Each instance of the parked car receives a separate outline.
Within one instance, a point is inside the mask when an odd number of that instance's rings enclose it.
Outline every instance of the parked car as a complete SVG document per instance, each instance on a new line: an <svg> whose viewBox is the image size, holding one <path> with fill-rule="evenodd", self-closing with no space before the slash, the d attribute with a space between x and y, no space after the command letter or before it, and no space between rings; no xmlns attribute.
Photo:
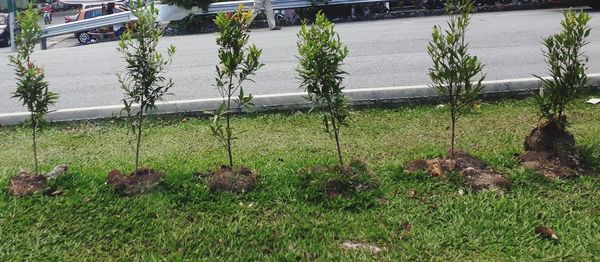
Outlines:
<svg viewBox="0 0 600 262"><path fill-rule="evenodd" d="M64 16L65 22L66 23L67 23L80 20L80 14L85 10L93 8L102 8L101 4L82 4L84 5L79 5L77 12L72 15L70 15ZM115 6L120 6L124 8L125 9L130 10L130 8L124 3L119 2L115 4L117 5Z"/></svg>
<svg viewBox="0 0 600 262"><path fill-rule="evenodd" d="M90 7L88 6L82 6L77 14L77 17L75 21L79 21L96 17L102 16L102 6L95 5ZM87 30L83 32L78 32L74 34L80 43L86 43L92 38ZM127 11L131 11L128 7L122 4L116 4L114 9L114 13L118 13ZM65 16L65 21L67 18Z"/></svg>
<svg viewBox="0 0 600 262"><path fill-rule="evenodd" d="M2 13L0 13L0 47L6 47L11 45L10 35L10 31L8 19L8 14Z"/></svg>

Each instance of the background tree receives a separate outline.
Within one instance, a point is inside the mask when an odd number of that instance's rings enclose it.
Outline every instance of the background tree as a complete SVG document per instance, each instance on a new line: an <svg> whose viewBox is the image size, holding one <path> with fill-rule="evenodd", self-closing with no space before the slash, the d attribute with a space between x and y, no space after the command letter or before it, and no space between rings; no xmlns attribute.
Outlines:
<svg viewBox="0 0 600 262"><path fill-rule="evenodd" d="M124 109L130 117L134 113L134 119L132 126L136 139L135 170L139 168L139 163L141 142L144 114L155 108L155 103L161 100L174 84L172 79L166 79L164 75L165 68L172 62L172 56L175 52L175 47L172 45L168 48L166 57L157 51L157 46L162 34L162 32L157 23L158 10L151 4L145 6L138 0L138 8L132 10L133 14L138 18L134 31L127 31L122 35L118 45L117 50L122 53L127 65L127 72L123 75L117 75L121 87L125 92L126 97L123 99ZM133 104L139 105L138 111L133 110Z"/></svg>
<svg viewBox="0 0 600 262"><path fill-rule="evenodd" d="M459 117L472 108L480 93L483 88L482 82L486 76L480 74L484 66L475 55L473 56L468 53L468 44L465 40L465 36L473 8L473 4L472 0L455 0L446 2L445 10L449 14L448 29L442 30L440 26L434 26L432 34L432 39L429 43L427 50L433 61L433 66L429 70L429 75L433 83L431 87L435 88L441 97L448 101L451 121L451 141L450 158L454 158L456 130L456 124Z"/></svg>
<svg viewBox="0 0 600 262"><path fill-rule="evenodd" d="M21 31L16 37L17 53L9 57L10 64L15 68L17 83L17 88L13 95L14 98L18 98L27 108L30 113L30 123L32 131L33 149L33 154L35 166L35 174L39 174L39 164L37 156L37 145L36 136L37 130L41 127L44 122L43 116L48 112L48 107L54 105L58 98L58 95L48 90L48 82L44 79L45 77L43 68L35 65L31 59L31 55L38 40L42 33L39 23L40 19L36 9L30 4L27 10L17 15L17 21L20 23Z"/></svg>
<svg viewBox="0 0 600 262"><path fill-rule="evenodd" d="M334 30L334 25L320 12L318 12L315 21L310 27L305 24L303 24L298 35L298 40L297 45L299 54L298 58L299 62L297 70L299 77L302 81L300 87L305 89L308 94L307 99L314 103L315 105L324 109L323 121L326 132L330 134L335 140L337 148L339 166L343 166L343 158L340 143L340 127L347 124L347 120L349 113L349 108L347 99L342 90L345 88L342 86L343 76L346 72L341 69L343 61L348 54L348 50L341 42L339 36Z"/></svg>
<svg viewBox="0 0 600 262"><path fill-rule="evenodd" d="M229 165L233 169L232 140L235 139L231 125L231 118L233 113L243 107L247 107L251 105L252 95L245 95L242 85L246 80L252 81L249 77L255 74L256 71L264 65L258 61L262 51L254 45L246 46L248 41L249 35L245 32L246 23L251 14L242 10L241 4L237 11L232 14L219 13L216 17L215 22L219 32L216 41L219 46L218 53L220 64L216 66L217 77L215 78L217 87L223 99L222 103L215 113L211 127L212 133L226 150L228 155ZM233 100L237 105L231 105Z"/></svg>
<svg viewBox="0 0 600 262"><path fill-rule="evenodd" d="M588 23L591 18L589 14L585 12L577 13L571 10L565 12L563 22L561 20L562 32L548 37L544 39L543 44L545 48L543 51L550 75L550 79L545 79L536 75L542 82L542 86L536 96L536 100L542 117L546 118L550 122L556 123L561 130L565 130L567 122L566 123L565 109L568 104L582 92L587 81L587 77L585 72L588 59L583 53L582 49L587 43L585 39L589 36L591 30Z"/></svg>

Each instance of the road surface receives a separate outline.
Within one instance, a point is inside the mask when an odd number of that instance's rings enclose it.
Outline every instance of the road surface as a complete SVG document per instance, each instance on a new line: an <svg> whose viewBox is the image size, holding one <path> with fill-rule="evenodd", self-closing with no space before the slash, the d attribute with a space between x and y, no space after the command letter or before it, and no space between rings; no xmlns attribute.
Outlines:
<svg viewBox="0 0 600 262"><path fill-rule="evenodd" d="M335 25L344 43L348 46L350 53L346 61L345 70L349 73L344 83L348 89L429 84L427 70L431 64L426 48L432 27L436 25L445 25L446 17L414 18L346 23ZM531 77L532 74L546 74L541 49L541 38L560 30L561 10L549 10L523 11L475 14L467 37L470 42L470 50L486 64L484 70L489 80ZM124 64L120 55L116 50L116 42L107 42L90 45L62 48L58 45L46 51L38 51L33 55L37 63L44 65L51 90L61 95L56 109L120 104L123 94L118 84L115 74L124 72ZM176 84L172 90L175 94L166 100L180 100L218 97L220 93L214 88L215 65L217 61L215 34L204 34L172 37L164 37L160 45L162 51L170 44L177 45L177 52L169 69L168 76L172 77ZM245 90L254 94L263 94L299 92L295 69L297 63L296 54L296 35L299 27L284 27L281 31L253 30L249 40L263 50L262 62L266 64L254 77L255 83L249 83ZM16 99L10 98L15 86L12 68L8 66L0 66L0 113L21 112L25 110ZM590 43L585 50L590 59L588 73L600 72L600 13L592 13ZM0 64L6 65L8 61L6 50L0 50ZM74 39L66 39L66 46L73 45Z"/></svg>

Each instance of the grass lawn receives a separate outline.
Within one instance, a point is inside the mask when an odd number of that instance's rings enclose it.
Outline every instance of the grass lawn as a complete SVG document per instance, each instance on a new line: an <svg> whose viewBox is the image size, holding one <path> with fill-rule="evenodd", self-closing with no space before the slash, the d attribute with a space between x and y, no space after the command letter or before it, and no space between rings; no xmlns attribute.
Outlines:
<svg viewBox="0 0 600 262"><path fill-rule="evenodd" d="M458 145L488 162L512 181L512 190L502 196L491 193L459 194L459 189L467 190L456 175L444 180L421 174L403 174L403 163L417 158L443 156L448 141L447 110L429 106L415 106L390 109L357 110L350 127L341 131L347 160L354 158L364 160L378 177L386 201L372 208L344 208L344 203L352 204L352 199L338 200L338 206L307 202L306 191L301 189L297 171L311 164L336 164L335 144L322 130L320 114L263 114L238 117L233 121L234 127L246 130L235 142L234 162L246 166L259 173L259 184L253 192L237 195L210 192L206 181L192 176L194 172L211 170L226 162L226 154L210 134L208 119L152 119L144 133L142 163L167 172L167 178L159 189L145 195L133 197L116 196L105 185L106 175L113 168L131 171L133 167L133 136L123 121L109 122L54 124L39 137L42 168L46 172L58 163L69 164L70 172L50 185L65 192L56 198L39 195L21 198L9 197L5 189L0 193L0 261L32 260L37 261L121 260L125 261L174 260L364 260L412 261L417 260L491 260L495 261L530 260L576 260L589 261L600 258L600 177L585 177L564 181L548 181L523 170L513 156L521 151L524 137L538 121L532 100L485 102L474 112L459 121ZM31 170L30 131L24 127L1 127L0 132L0 188L5 188L9 177L22 169ZM569 111L570 128L594 169L600 170L600 106L586 105L581 98ZM339 244L347 240L370 243L386 250L376 255L363 251L340 250ZM561 239L558 243L545 240L534 234L534 228L540 224L553 228Z"/></svg>

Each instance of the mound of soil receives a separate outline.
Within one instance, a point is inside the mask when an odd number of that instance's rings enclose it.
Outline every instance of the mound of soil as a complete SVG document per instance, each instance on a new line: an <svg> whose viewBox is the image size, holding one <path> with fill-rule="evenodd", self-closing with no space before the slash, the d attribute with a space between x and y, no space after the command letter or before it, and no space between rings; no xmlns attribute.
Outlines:
<svg viewBox="0 0 600 262"><path fill-rule="evenodd" d="M233 169L227 166L221 166L217 171L210 174L209 179L209 184L210 190L214 192L218 191L235 193L246 192L251 190L255 187L257 180L257 176L249 169L244 167Z"/></svg>
<svg viewBox="0 0 600 262"><path fill-rule="evenodd" d="M128 176L124 175L120 170L112 170L108 175L107 184L117 191L118 193L126 195L132 195L141 194L149 191L158 185L163 177L165 177L165 174L150 168L145 167L139 168L133 173Z"/></svg>
<svg viewBox="0 0 600 262"><path fill-rule="evenodd" d="M510 182L501 174L491 168L483 161L475 157L464 151L457 150L454 155L454 159L446 158L440 158L425 160L416 160L407 164L405 167L405 171L410 172L414 172L423 170L427 171L429 175L436 177L445 177L446 172L458 171L459 173L467 178L466 184L472 191L484 191L503 192L506 188L510 187Z"/></svg>
<svg viewBox="0 0 600 262"><path fill-rule="evenodd" d="M524 143L524 147L525 151L552 151L558 146L563 145L569 147L574 147L575 143L575 140L573 135L567 131L560 128L556 122L550 122L548 121L534 128L526 138Z"/></svg>
<svg viewBox="0 0 600 262"><path fill-rule="evenodd" d="M24 196L33 194L39 192L45 191L47 188L47 182L56 178L66 173L68 168L67 165L62 164L57 166L50 172L44 175L36 174L31 174L27 172L21 172L17 175L10 178L8 186L8 191L10 195L15 196Z"/></svg>
<svg viewBox="0 0 600 262"><path fill-rule="evenodd" d="M576 146L574 137L570 132L563 130L554 122L545 122L533 129L525 139L524 146L525 151L517 157L525 168L534 170L545 177L552 179L561 179L578 176L583 174L588 173L583 157Z"/></svg>
<svg viewBox="0 0 600 262"><path fill-rule="evenodd" d="M26 172L22 172L17 175L10 178L8 189L9 194L13 196L24 196L33 194L39 192L46 190L46 183L47 179L45 176L37 174L34 175Z"/></svg>

